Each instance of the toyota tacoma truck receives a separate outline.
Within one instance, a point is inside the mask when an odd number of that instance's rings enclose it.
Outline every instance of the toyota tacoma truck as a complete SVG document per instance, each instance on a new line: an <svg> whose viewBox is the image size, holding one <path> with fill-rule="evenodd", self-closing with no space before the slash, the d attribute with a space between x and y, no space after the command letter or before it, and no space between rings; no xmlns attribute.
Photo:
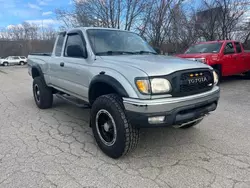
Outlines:
<svg viewBox="0 0 250 188"><path fill-rule="evenodd" d="M191 46L183 54L179 54L176 56L187 59L201 62L212 66L219 76L220 80L222 77L229 76L239 74L243 74L250 78L250 52L245 51L242 44L240 42L231 40L224 40L220 41L215 41L201 42Z"/></svg>
<svg viewBox="0 0 250 188"><path fill-rule="evenodd" d="M53 96L57 96L81 107L91 108L90 123L94 137L100 149L108 156L114 158L118 158L126 154L137 146L139 138L139 132L140 128L152 128L168 126L173 126L176 128L189 128L201 122L203 118L211 112L216 110L220 94L220 90L218 84L218 76L211 66L197 62L169 56L158 55L149 44L138 35L132 32L114 29L98 28L77 28L64 32L59 33L55 42L53 53L35 54L28 55L28 71L33 79L33 94L36 105L41 109L46 109L52 107L53 100Z"/></svg>

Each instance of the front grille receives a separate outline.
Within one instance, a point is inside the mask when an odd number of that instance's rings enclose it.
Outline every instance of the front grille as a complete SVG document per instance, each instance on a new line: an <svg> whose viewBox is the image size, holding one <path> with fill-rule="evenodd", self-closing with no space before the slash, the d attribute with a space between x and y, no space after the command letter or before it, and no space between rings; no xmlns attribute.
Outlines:
<svg viewBox="0 0 250 188"><path fill-rule="evenodd" d="M193 71L191 72L182 74L180 80L180 93L187 94L191 93L194 94L210 90L212 85L213 85L213 76L210 71ZM194 82L190 82L191 80L195 80ZM189 75L193 75L193 77L192 77ZM197 75L199 76L196 76Z"/></svg>
<svg viewBox="0 0 250 188"><path fill-rule="evenodd" d="M197 94L211 90L213 86L213 74L211 70L207 69L192 69L194 70L179 71L165 77L167 79L171 81L172 88L172 92L171 93L173 97L179 97L188 96L190 95ZM200 82L199 79L203 79ZM193 75L193 77L190 76Z"/></svg>

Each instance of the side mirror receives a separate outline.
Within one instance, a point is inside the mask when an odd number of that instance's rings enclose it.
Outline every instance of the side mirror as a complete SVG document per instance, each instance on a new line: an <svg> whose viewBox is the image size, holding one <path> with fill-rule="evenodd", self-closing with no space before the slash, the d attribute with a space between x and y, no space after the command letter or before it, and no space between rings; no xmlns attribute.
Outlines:
<svg viewBox="0 0 250 188"><path fill-rule="evenodd" d="M86 58L86 54L87 56L86 50L85 50L79 45L71 45L67 47L67 56L71 57L82 58Z"/></svg>

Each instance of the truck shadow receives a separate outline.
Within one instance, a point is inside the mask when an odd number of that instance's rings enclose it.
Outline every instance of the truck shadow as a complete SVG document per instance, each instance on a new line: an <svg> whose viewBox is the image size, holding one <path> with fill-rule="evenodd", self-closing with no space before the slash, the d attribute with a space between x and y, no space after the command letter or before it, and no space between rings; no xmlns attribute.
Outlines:
<svg viewBox="0 0 250 188"><path fill-rule="evenodd" d="M141 129L140 141L136 150L135 150L127 157L136 157L157 156L167 155L167 152L174 153L173 148L178 148L182 145L188 145L197 142L201 137L204 138L203 134L199 127L207 123L202 123L192 128L183 130L184 129L176 129L171 126L167 127L159 128L151 128ZM70 122L73 119L78 120L79 124L79 128L92 134L92 130L89 126L90 113L90 109L82 109L70 104L59 98L55 98L54 104L53 106L53 110L56 111L59 118L63 118L67 117ZM66 125L60 125L63 126L68 126ZM84 137L84 134L81 135Z"/></svg>

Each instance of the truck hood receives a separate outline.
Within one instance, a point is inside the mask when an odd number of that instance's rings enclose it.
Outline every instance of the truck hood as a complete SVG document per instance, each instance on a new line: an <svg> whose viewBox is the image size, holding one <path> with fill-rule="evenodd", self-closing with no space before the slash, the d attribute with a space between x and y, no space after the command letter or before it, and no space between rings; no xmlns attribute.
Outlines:
<svg viewBox="0 0 250 188"><path fill-rule="evenodd" d="M124 66L127 66L136 68L141 70L147 74L149 76L158 76L170 74L177 71L182 70L188 69L205 68L209 68L211 67L207 65L200 62L193 61L187 60L181 58L169 56L159 55L122 55L118 56L102 56L101 58L108 63L113 63L117 64L120 63Z"/></svg>

